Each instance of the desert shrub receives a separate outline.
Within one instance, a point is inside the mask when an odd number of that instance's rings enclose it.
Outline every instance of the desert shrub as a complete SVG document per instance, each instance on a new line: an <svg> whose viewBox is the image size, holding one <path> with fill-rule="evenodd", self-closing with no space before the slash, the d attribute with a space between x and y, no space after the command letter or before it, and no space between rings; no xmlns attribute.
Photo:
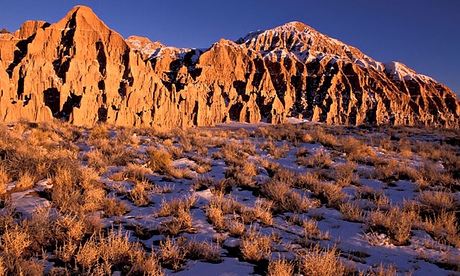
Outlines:
<svg viewBox="0 0 460 276"><path fill-rule="evenodd" d="M133 202L136 206L145 206L149 204L150 203L149 194L149 190L151 189L151 185L149 182L145 181L136 181L135 185L134 186L129 193L129 197Z"/></svg>
<svg viewBox="0 0 460 276"><path fill-rule="evenodd" d="M304 237L307 239L326 240L329 239L329 234L326 232L322 232L318 227L317 222L313 220L312 220L307 219L303 220L302 225L304 232Z"/></svg>
<svg viewBox="0 0 460 276"><path fill-rule="evenodd" d="M0 166L0 197L6 193L7 191L7 185L9 182L9 176L7 172L5 167L1 165Z"/></svg>
<svg viewBox="0 0 460 276"><path fill-rule="evenodd" d="M261 189L261 193L266 197L274 202L275 206L278 211L304 212L309 208L310 204L308 198L302 196L297 192L292 189L289 185L284 182L278 181L269 181L263 185Z"/></svg>
<svg viewBox="0 0 460 276"><path fill-rule="evenodd" d="M335 180L337 185L341 187L345 187L350 185L353 182L357 182L358 178L358 176L353 172L355 172L357 167L355 163L353 162L345 162L347 163L340 164L334 167L333 176L334 180Z"/></svg>
<svg viewBox="0 0 460 276"><path fill-rule="evenodd" d="M284 259L280 259L276 260L271 260L269 263L267 275L270 276L290 276L294 275L294 265L290 262Z"/></svg>
<svg viewBox="0 0 460 276"><path fill-rule="evenodd" d="M304 166L311 168L329 168L330 166L333 162L330 156L326 151L322 150L318 150L312 156L302 157L297 158L297 163Z"/></svg>
<svg viewBox="0 0 460 276"><path fill-rule="evenodd" d="M216 263L221 261L220 251L220 247L218 245L207 242L201 242L191 240L186 242L184 247L187 253L187 258L194 260L202 260L213 263Z"/></svg>
<svg viewBox="0 0 460 276"><path fill-rule="evenodd" d="M123 172L123 176L131 180L136 181L134 180L140 181L144 180L146 177L146 175L152 173L150 169L138 164L133 163L129 163L125 168Z"/></svg>
<svg viewBox="0 0 460 276"><path fill-rule="evenodd" d="M374 175L375 178L385 181L395 181L400 179L416 181L420 179L420 175L419 172L408 164L399 162L396 160L392 159L385 163L377 164L375 168Z"/></svg>
<svg viewBox="0 0 460 276"><path fill-rule="evenodd" d="M456 203L454 195L452 193L441 191L421 191L418 198L421 204L427 209L432 212L439 212L443 210L448 210L446 211L452 210L456 207Z"/></svg>
<svg viewBox="0 0 460 276"><path fill-rule="evenodd" d="M363 211L359 206L359 205L353 202L346 202L339 205L339 209L342 214L343 218L348 221L357 222L361 222L363 219Z"/></svg>
<svg viewBox="0 0 460 276"><path fill-rule="evenodd" d="M240 247L241 253L243 257L246 261L254 262L258 262L264 259L268 258L271 252L271 237L263 235L252 228L242 237Z"/></svg>
<svg viewBox="0 0 460 276"><path fill-rule="evenodd" d="M227 230L229 231L230 235L238 237L243 235L245 231L246 230L245 225L242 220L243 219L239 219L236 217L233 218L226 221Z"/></svg>
<svg viewBox="0 0 460 276"><path fill-rule="evenodd" d="M120 216L126 214L129 210L127 205L123 202L115 198L113 198L109 197L104 200L103 205L104 215L108 217L116 216Z"/></svg>
<svg viewBox="0 0 460 276"><path fill-rule="evenodd" d="M410 238L411 230L413 225L416 221L417 218L414 212L402 210L397 207L392 207L389 211L383 212L378 210L370 212L367 218L367 224L371 230L378 232L382 232L387 235L398 245L407 243Z"/></svg>
<svg viewBox="0 0 460 276"><path fill-rule="evenodd" d="M211 203L208 207L206 211L206 214L210 222L218 229L223 229L225 224L224 214L221 207L215 204Z"/></svg>
<svg viewBox="0 0 460 276"><path fill-rule="evenodd" d="M460 238L459 227L455 213L451 212L442 211L437 215L432 218L428 218L423 221L422 225L423 229L429 233L437 240L446 243L448 243L460 249Z"/></svg>
<svg viewBox="0 0 460 276"><path fill-rule="evenodd" d="M317 127L313 130L314 131L310 133L313 138L314 141L317 142L321 143L323 146L330 147L336 147L340 144L339 143L337 140L336 136L333 135L325 132L325 130L321 127Z"/></svg>
<svg viewBox="0 0 460 276"><path fill-rule="evenodd" d="M375 160L376 154L373 149L365 144L361 141L355 138L349 136L341 140L341 148L347 155L348 160L355 161L363 163L371 163L374 158Z"/></svg>
<svg viewBox="0 0 460 276"><path fill-rule="evenodd" d="M172 216L170 215L176 216L179 214L180 210L188 210L195 204L196 200L196 196L193 194L180 198L175 198L170 201L165 201L163 200L159 210L157 213L158 216L163 217L168 216Z"/></svg>
<svg viewBox="0 0 460 276"><path fill-rule="evenodd" d="M189 209L186 209L180 208L177 213L177 214L172 217L171 219L166 221L162 223L160 228L160 232L171 235L175 236L182 232L190 231L192 228L193 224L193 220Z"/></svg>
<svg viewBox="0 0 460 276"><path fill-rule="evenodd" d="M160 242L160 245L158 255L162 265L166 267L178 271L185 263L185 257L187 253L184 249L180 247L174 239L167 238L166 240Z"/></svg>
<svg viewBox="0 0 460 276"><path fill-rule="evenodd" d="M85 158L87 161L89 166L93 168L97 171L99 172L103 172L106 170L108 161L106 157L101 151L97 149L94 149L85 154Z"/></svg>
<svg viewBox="0 0 460 276"><path fill-rule="evenodd" d="M16 184L14 189L17 191L22 191L27 190L33 188L35 181L34 177L29 173L26 172L26 173L21 174Z"/></svg>
<svg viewBox="0 0 460 276"><path fill-rule="evenodd" d="M273 158L278 159L284 157L288 153L289 149L290 149L288 144L284 143L282 146L278 146L271 140L267 140L269 141L264 142L261 146L262 149L267 151Z"/></svg>
<svg viewBox="0 0 460 276"><path fill-rule="evenodd" d="M18 273L22 269L19 265L21 260L26 256L27 250L32 243L30 235L25 231L18 226L13 227L5 230L0 239L0 249L1 247L0 256L2 257L4 266L9 273L14 274Z"/></svg>
<svg viewBox="0 0 460 276"><path fill-rule="evenodd" d="M162 173L167 173L171 171L172 167L172 158L171 154L167 151L163 149L152 149L148 151L149 157L149 161L148 165L152 171Z"/></svg>
<svg viewBox="0 0 460 276"><path fill-rule="evenodd" d="M328 250L326 249L322 249L318 246L308 249L303 253L299 257L299 267L301 272L305 275L319 275L330 276L345 275L345 267L341 261L340 262L338 251L334 248Z"/></svg>

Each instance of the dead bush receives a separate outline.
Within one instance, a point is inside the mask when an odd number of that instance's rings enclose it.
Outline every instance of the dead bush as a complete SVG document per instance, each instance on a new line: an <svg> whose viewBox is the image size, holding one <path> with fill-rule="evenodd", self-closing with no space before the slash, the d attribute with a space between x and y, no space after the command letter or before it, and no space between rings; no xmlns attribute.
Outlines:
<svg viewBox="0 0 460 276"><path fill-rule="evenodd" d="M284 259L280 259L276 260L271 260L269 263L267 275L270 276L293 276L294 274L294 265L290 262Z"/></svg>
<svg viewBox="0 0 460 276"><path fill-rule="evenodd" d="M367 224L371 230L377 232L385 234L389 236L393 240L395 244L399 245L406 244L410 238L411 230L413 225L416 221L417 218L414 212L402 210L397 207L392 207L389 211L383 212L379 210L370 212L367 218Z"/></svg>
<svg viewBox="0 0 460 276"><path fill-rule="evenodd" d="M268 258L271 252L271 237L263 235L252 228L242 237L240 247L241 253L243 257L246 261L254 262L258 262L264 259Z"/></svg>
<svg viewBox="0 0 460 276"><path fill-rule="evenodd" d="M184 249L180 247L174 239L167 238L166 240L160 242L160 245L158 255L162 265L166 267L177 271L182 268L185 263L185 257L187 253Z"/></svg>
<svg viewBox="0 0 460 276"><path fill-rule="evenodd" d="M299 257L299 267L301 272L305 275L319 275L330 276L345 275L345 267L339 258L339 254L335 248L329 249L323 249L316 245L314 248L308 249L303 253Z"/></svg>

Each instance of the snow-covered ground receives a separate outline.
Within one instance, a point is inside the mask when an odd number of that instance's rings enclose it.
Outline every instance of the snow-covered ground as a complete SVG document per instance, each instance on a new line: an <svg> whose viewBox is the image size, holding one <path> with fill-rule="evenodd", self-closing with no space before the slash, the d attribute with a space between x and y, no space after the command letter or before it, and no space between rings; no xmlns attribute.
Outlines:
<svg viewBox="0 0 460 276"><path fill-rule="evenodd" d="M267 265L246 261L239 250L241 237L230 235L227 230L218 228L208 219L207 212L210 203L216 195L213 186L195 189L196 183L210 178L215 183L230 178L231 185L224 197L235 201L246 208L253 208L259 198L265 197L260 188L274 176L268 171L266 163L275 164L278 170L285 170L299 177L313 172L324 176L322 181L327 185L336 185L337 178L332 177L338 165L346 163L347 155L337 147L332 147L320 141L271 135L279 131L264 124L255 125L234 123L227 125L194 129L188 134L182 134L191 145L186 147L181 136L172 134L155 137L144 134L132 134L134 144L125 146L137 153L138 157L133 162L142 167L148 167L147 152L153 148L164 148L171 152L177 151L170 166L180 172L180 176L150 171L143 176L158 188L148 192L148 204L138 207L127 195L135 186L132 179L113 177L125 171L125 166L109 166L100 179L110 194L126 204L130 211L122 216L103 218L104 226L119 225L129 233L132 240L138 240L149 250L158 250L159 242L165 239L167 235L159 229L173 216L158 216L164 202L191 197L196 198L189 211L192 217L192 228L181 232L172 238L185 237L189 240L206 241L220 248L220 261L188 260L179 270L165 269L168 275L257 275L266 273ZM355 179L341 189L344 194L344 201L357 203L362 208L363 219L356 223L345 219L338 206L321 200L314 191L292 184L292 190L314 203L305 210L277 210L272 206L273 222L270 226L257 220L245 224L246 231L253 226L261 233L275 237L271 245L271 259L285 258L294 261L298 253L307 248L305 242L317 244L324 248L336 247L340 254L340 258L351 270L366 271L382 264L395 266L398 274L429 275L455 275L459 273L460 249L450 244L436 239L415 223L406 242L398 245L385 231L370 229L366 215L373 211L386 211L392 206L404 206L406 201L417 200L420 192L419 185L410 179L380 180L373 177L376 164L356 162L357 166L353 173ZM12 192L12 203L18 212L30 217L34 208L51 204L48 200L41 197L41 192L49 185L45 180L31 190ZM256 173L248 176L253 184L241 185L228 172L232 163L228 159L233 154L256 167ZM396 152L371 146L380 158L396 160L400 166L420 163L420 157L415 153L408 157L402 157ZM306 238L303 227L293 222L293 217L316 222L321 233L327 233L327 238ZM331 163L323 167L317 164L308 166L299 161L299 150L305 150L304 155L307 159L322 153L330 157ZM366 189L372 193L385 195L389 202L383 207L376 207L373 201L359 194ZM78 143L81 158L95 147L83 136ZM351 136L369 142L370 138L358 130L343 130L345 136ZM415 135L412 142L431 139L421 135ZM289 123L302 125L303 121L291 119ZM454 190L457 212L459 192ZM236 212L225 217L242 216ZM209 168L202 170L198 169L206 163ZM340 143L342 136L334 135ZM231 152L223 155L224 148ZM133 229L142 229L141 233Z"/></svg>

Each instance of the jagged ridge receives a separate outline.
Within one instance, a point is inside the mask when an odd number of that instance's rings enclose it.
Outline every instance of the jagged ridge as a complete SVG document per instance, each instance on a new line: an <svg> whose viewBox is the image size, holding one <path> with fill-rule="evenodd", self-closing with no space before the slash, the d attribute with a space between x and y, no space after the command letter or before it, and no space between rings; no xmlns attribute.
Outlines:
<svg viewBox="0 0 460 276"><path fill-rule="evenodd" d="M291 22L273 29L251 33L235 42L222 39L207 49L182 49L165 46L158 42L152 42L146 38L133 36L126 39L106 26L87 6L76 6L61 20L54 24L38 21L27 21L16 33L0 33L0 121L10 122L21 119L44 121L57 117L78 125L90 126L100 122L131 126L183 127L209 125L233 120L247 122L265 121L279 123L292 116L334 124L358 125L363 124L425 125L459 128L460 104L454 93L447 87L426 76L420 75L401 63L381 63L367 56L357 49L327 36L300 22Z"/></svg>

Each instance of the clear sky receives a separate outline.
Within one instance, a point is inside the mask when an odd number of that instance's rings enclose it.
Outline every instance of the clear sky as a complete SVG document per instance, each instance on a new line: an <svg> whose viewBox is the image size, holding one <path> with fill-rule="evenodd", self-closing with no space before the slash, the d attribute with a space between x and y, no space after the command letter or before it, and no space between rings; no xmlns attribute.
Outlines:
<svg viewBox="0 0 460 276"><path fill-rule="evenodd" d="M297 0L174 0L164 1L132 0L128 1L112 0L88 0L84 1L64 0L1 0L0 28L5 27L9 30L16 30L23 21L30 19L41 19L52 23L62 18L73 5L82 4L89 6L111 27L126 37L133 34L145 36L171 46L206 48L221 38L236 39L251 31L270 28L294 20L301 21L330 36L357 47L370 56L380 61L401 61L419 72L433 77L460 94L460 0L327 0L323 1Z"/></svg>

